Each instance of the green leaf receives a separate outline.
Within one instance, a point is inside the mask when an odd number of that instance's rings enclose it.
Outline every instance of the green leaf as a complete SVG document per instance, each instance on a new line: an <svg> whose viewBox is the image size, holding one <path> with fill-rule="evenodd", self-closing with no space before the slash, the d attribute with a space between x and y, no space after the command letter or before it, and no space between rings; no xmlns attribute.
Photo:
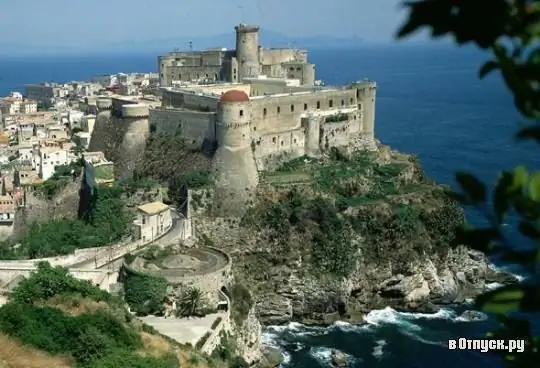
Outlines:
<svg viewBox="0 0 540 368"><path fill-rule="evenodd" d="M479 71L479 73L478 75L480 79L482 79L488 74L494 70L498 69L500 65L496 62L494 61L489 61L482 65L482 66Z"/></svg>
<svg viewBox="0 0 540 368"><path fill-rule="evenodd" d="M530 177L529 184L529 193L530 199L531 199L536 202L540 202L540 172L536 172Z"/></svg>
<svg viewBox="0 0 540 368"><path fill-rule="evenodd" d="M540 310L540 306L539 289L538 285L508 285L481 295L477 297L475 301L476 305L484 311L490 313L504 313L520 311L527 312L534 312Z"/></svg>
<svg viewBox="0 0 540 368"><path fill-rule="evenodd" d="M472 203L478 203L486 201L486 188L484 184L474 176L468 173L458 172L456 175L456 179L459 184Z"/></svg>
<svg viewBox="0 0 540 368"><path fill-rule="evenodd" d="M519 191L520 191L524 188L527 183L528 179L528 173L525 167L521 165L517 167L516 167L513 173L513 179L512 190Z"/></svg>
<svg viewBox="0 0 540 368"><path fill-rule="evenodd" d="M513 175L507 172L503 172L500 176L495 186L493 198L495 214L496 214L499 225L507 213L510 207L509 200L509 188L511 187L513 180Z"/></svg>
<svg viewBox="0 0 540 368"><path fill-rule="evenodd" d="M491 242L499 237L499 233L497 229L493 228L474 228L467 226L461 226L456 231L456 237L454 241L457 245L463 244L469 246L474 249L484 252L489 252L491 249Z"/></svg>
<svg viewBox="0 0 540 368"><path fill-rule="evenodd" d="M525 294L521 288L511 287L503 287L479 296L474 303L485 312L494 313L503 313L512 312L520 310L522 300Z"/></svg>

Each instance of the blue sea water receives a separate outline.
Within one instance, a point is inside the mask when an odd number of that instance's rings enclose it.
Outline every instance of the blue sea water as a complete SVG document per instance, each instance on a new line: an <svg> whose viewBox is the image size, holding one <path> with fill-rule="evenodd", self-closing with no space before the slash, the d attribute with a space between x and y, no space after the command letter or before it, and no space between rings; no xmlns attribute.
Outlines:
<svg viewBox="0 0 540 368"><path fill-rule="evenodd" d="M488 56L472 49L433 45L400 45L396 46L366 46L353 50L330 51L314 50L310 52L311 61L317 64L318 77L328 84L339 84L358 79L368 78L377 81L376 135L384 143L400 151L417 154L428 175L440 183L453 184L455 170L473 171L489 183L493 183L499 171L523 164L532 169L539 169L540 163L534 144L517 143L511 138L521 119L515 111L510 97L497 75L479 82L476 76L478 67ZM337 349L349 355L351 366L386 367L460 367L468 365L499 367L501 361L489 354L448 350L445 344L450 338L480 336L495 325L493 321L471 322L458 318L461 307L442 311L434 315L398 313L389 308L372 312L366 317L368 325L356 326L340 323L327 328L312 328L293 323L287 326L267 328L264 335L265 343L281 347L286 355L286 367L324 367L330 365L330 349ZM12 90L22 91L25 83L87 79L97 74L138 71L154 71L157 67L156 55L105 55L88 57L44 58L0 60L0 96ZM524 241L509 227L509 236L518 243ZM475 222L482 221L476 212L468 211L468 217Z"/></svg>

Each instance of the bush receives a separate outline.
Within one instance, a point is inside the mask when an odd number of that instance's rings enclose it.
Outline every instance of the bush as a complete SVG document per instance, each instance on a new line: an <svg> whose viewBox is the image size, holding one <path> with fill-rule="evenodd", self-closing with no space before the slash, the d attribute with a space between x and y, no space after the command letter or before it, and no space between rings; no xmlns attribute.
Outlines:
<svg viewBox="0 0 540 368"><path fill-rule="evenodd" d="M26 303L30 304L40 300L46 300L56 295L71 294L76 294L86 298L90 298L96 301L110 301L113 297L106 292L91 284L89 281L76 279L68 274L68 269L60 267L52 267L48 262L39 263L36 271L32 273L29 277L21 281L15 289L10 299L20 303Z"/></svg>
<svg viewBox="0 0 540 368"><path fill-rule="evenodd" d="M212 333L208 332L204 334L201 339L198 340L194 348L201 349L211 335L211 334Z"/></svg>
<svg viewBox="0 0 540 368"><path fill-rule="evenodd" d="M235 283L232 287L231 292L231 313L234 320L237 326L240 326L247 317L249 311L253 305L253 302L250 291L243 285L239 283Z"/></svg>
<svg viewBox="0 0 540 368"><path fill-rule="evenodd" d="M127 211L121 198L122 192L121 188L100 186L94 190L94 194L91 201L89 210L85 213L81 219L66 219L54 220L43 223L32 223L26 235L19 240L21 245L17 248L10 247L7 243L2 251L3 258L14 259L28 259L57 256L73 253L76 249L103 246L119 240L128 233L131 217Z"/></svg>
<svg viewBox="0 0 540 368"><path fill-rule="evenodd" d="M135 349L143 346L140 337L133 331L128 329L111 315L103 311L98 311L91 313L86 313L76 316L67 316L57 309L46 307L38 307L34 305L11 302L0 308L0 330L5 333L20 340L24 344L29 345L52 354L69 354L80 364L85 364L105 356L111 351L117 349Z"/></svg>
<svg viewBox="0 0 540 368"><path fill-rule="evenodd" d="M215 330L220 323L221 323L222 319L221 317L218 317L213 323L211 327L212 330Z"/></svg>
<svg viewBox="0 0 540 368"><path fill-rule="evenodd" d="M162 277L158 277L150 275L147 275L131 270L126 271L126 276L124 283L125 299L132 311L139 315L160 314L164 313L164 307L163 305L167 290L167 280Z"/></svg>

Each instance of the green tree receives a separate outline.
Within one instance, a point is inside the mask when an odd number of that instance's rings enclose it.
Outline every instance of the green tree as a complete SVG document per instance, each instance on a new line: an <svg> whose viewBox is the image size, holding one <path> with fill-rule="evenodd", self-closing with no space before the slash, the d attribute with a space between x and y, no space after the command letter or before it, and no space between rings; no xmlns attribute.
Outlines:
<svg viewBox="0 0 540 368"><path fill-rule="evenodd" d="M204 301L204 296L200 289L194 288L187 288L182 294L179 307L179 311L180 315L185 317L192 316L200 316Z"/></svg>
<svg viewBox="0 0 540 368"><path fill-rule="evenodd" d="M540 284L537 277L540 241L540 172L528 172L525 167L520 166L511 172L502 172L491 192L487 186L472 174L460 172L455 175L461 189L460 193L450 193L463 204L479 208L489 221L489 226L475 229L469 225L458 229L458 242L492 255L524 265L535 275L532 279L517 285L506 286L477 297L476 305L484 311L494 314L501 321L501 328L489 335L500 338L522 338L528 341L525 353L503 353L509 366L516 367L538 366L540 339L531 332L530 321L525 316L516 317L515 312L539 313L540 309ZM520 140L533 140L540 144L540 0L471 0L465 1L428 0L405 2L409 12L408 19L398 32L397 37L402 38L422 29L430 29L433 37L452 35L458 45L472 44L491 53L492 59L483 64L478 72L480 78L496 70L501 73L505 83L514 98L515 106L526 121L515 136ZM501 227L510 212L518 215L518 231L531 240L531 246L527 248L522 244L513 244L502 235Z"/></svg>

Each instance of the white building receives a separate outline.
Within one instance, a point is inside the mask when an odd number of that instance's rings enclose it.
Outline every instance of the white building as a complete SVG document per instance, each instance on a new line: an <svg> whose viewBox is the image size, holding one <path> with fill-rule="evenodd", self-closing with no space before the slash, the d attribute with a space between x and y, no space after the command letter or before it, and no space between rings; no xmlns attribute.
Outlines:
<svg viewBox="0 0 540 368"><path fill-rule="evenodd" d="M59 147L42 147L39 149L40 159L40 176L42 180L47 180L52 177L55 171L55 166L65 165L69 163L69 156L67 151Z"/></svg>
<svg viewBox="0 0 540 368"><path fill-rule="evenodd" d="M140 239L145 243L152 241L158 238L171 229L172 225L172 214L169 206L161 202L153 202L142 205L137 208L137 217L134 222L135 232L134 236L137 240Z"/></svg>

